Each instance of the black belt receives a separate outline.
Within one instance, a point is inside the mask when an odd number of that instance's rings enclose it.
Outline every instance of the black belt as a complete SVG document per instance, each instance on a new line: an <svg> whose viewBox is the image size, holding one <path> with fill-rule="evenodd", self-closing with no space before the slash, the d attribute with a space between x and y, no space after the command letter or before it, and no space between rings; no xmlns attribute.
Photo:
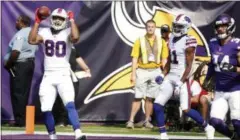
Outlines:
<svg viewBox="0 0 240 140"><path fill-rule="evenodd" d="M34 58L28 58L25 60L30 61L34 61L36 59Z"/></svg>
<svg viewBox="0 0 240 140"><path fill-rule="evenodd" d="M15 63L27 62L30 61L34 61L36 59L32 57L31 58L27 58L21 61Z"/></svg>

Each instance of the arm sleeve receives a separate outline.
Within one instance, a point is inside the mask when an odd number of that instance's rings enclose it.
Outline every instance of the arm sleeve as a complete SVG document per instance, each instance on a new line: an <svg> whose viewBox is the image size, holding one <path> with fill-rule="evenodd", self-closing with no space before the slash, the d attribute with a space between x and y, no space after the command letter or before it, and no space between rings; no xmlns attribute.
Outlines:
<svg viewBox="0 0 240 140"><path fill-rule="evenodd" d="M205 80L211 80L209 79L213 76L211 75L214 75L215 71L215 68L213 63L212 56L211 46L209 43L209 49L211 56L210 62L208 64L208 69L207 74Z"/></svg>
<svg viewBox="0 0 240 140"><path fill-rule="evenodd" d="M81 57L79 51L78 53L77 49L75 49L76 53L76 58L80 58Z"/></svg>
<svg viewBox="0 0 240 140"><path fill-rule="evenodd" d="M193 36L189 36L186 41L186 48L193 47L195 47L196 49L197 45L197 41L195 37Z"/></svg>
<svg viewBox="0 0 240 140"><path fill-rule="evenodd" d="M4 57L4 62L7 62L10 57L10 53L8 52Z"/></svg>
<svg viewBox="0 0 240 140"><path fill-rule="evenodd" d="M43 36L44 28L39 28L38 33L38 35Z"/></svg>
<svg viewBox="0 0 240 140"><path fill-rule="evenodd" d="M13 44L12 50L16 50L20 52L24 43L24 37L20 36L17 36L14 41Z"/></svg>
<svg viewBox="0 0 240 140"><path fill-rule="evenodd" d="M70 28L66 28L66 32L69 36L71 33L71 28L69 27Z"/></svg>
<svg viewBox="0 0 240 140"><path fill-rule="evenodd" d="M161 58L164 59L168 58L169 54L169 51L166 41L162 39L162 49Z"/></svg>
<svg viewBox="0 0 240 140"><path fill-rule="evenodd" d="M37 34L43 38L43 42L44 40L44 36L46 36L46 32L48 32L48 28L42 28L44 27L40 28L39 29Z"/></svg>
<svg viewBox="0 0 240 140"><path fill-rule="evenodd" d="M138 58L140 53L140 39L137 39L134 44L132 49L131 56L135 58Z"/></svg>

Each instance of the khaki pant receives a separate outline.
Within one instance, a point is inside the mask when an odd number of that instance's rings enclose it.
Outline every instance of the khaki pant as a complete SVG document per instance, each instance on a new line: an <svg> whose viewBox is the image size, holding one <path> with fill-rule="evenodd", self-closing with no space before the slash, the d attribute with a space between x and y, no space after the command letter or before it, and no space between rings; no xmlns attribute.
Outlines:
<svg viewBox="0 0 240 140"><path fill-rule="evenodd" d="M156 83L155 78L161 74L162 72L160 68L149 69L145 69L139 68L136 71L136 77L135 94L135 98L140 99L145 97L154 98L156 97L160 90L160 85Z"/></svg>

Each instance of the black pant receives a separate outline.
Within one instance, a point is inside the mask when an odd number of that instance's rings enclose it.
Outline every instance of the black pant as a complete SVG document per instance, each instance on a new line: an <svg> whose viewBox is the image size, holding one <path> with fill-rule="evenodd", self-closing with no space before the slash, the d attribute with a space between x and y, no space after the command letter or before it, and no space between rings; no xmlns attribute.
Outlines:
<svg viewBox="0 0 240 140"><path fill-rule="evenodd" d="M54 118L57 124L60 123L69 124L66 110L64 105L59 95L57 95L57 97L53 107L53 112ZM75 97L76 97L78 92L79 82L74 82L73 85L74 85Z"/></svg>
<svg viewBox="0 0 240 140"><path fill-rule="evenodd" d="M30 92L32 79L34 71L34 60L29 60L25 62L16 62L13 67L12 70L15 76L14 78L11 74L10 82L12 106L15 120L16 124L19 125L23 126L25 125L26 111L26 106L28 103L29 94Z"/></svg>

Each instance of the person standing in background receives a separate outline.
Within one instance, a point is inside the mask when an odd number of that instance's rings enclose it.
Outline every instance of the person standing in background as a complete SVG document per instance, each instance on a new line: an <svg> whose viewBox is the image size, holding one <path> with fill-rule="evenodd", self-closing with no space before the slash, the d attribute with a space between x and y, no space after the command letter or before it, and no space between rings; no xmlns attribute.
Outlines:
<svg viewBox="0 0 240 140"><path fill-rule="evenodd" d="M10 85L11 99L14 117L15 121L14 126L24 127L25 126L26 106L28 104L28 100L31 86L32 79L34 71L35 63L34 64L35 52L37 51L38 47L37 45L30 45L28 42L28 36L31 29L30 24L31 22L29 17L24 15L22 15L17 18L16 24L16 28L18 31L11 40L9 44L8 51L4 58L4 66L6 70L10 73Z"/></svg>
<svg viewBox="0 0 240 140"><path fill-rule="evenodd" d="M168 49L166 43L162 38L155 35L156 25L155 21L149 19L146 23L146 34L136 40L132 49L132 54L131 52L132 60L132 70L130 82L134 85L135 91L135 97L132 103L130 118L129 119L126 126L128 128L134 128L134 119L136 114L140 108L141 100L146 97L145 109L146 111L145 116L145 120L143 124L146 128L153 128L153 126L150 122L150 118L152 114L153 110L153 101L159 92L159 85L156 81L156 77L161 76L157 79L163 79L162 69L163 69L167 61L168 55Z"/></svg>
<svg viewBox="0 0 240 140"><path fill-rule="evenodd" d="M164 40L166 41L167 45L168 45L169 40L171 33L171 31L169 25L165 24L160 27L161 31L161 35Z"/></svg>

